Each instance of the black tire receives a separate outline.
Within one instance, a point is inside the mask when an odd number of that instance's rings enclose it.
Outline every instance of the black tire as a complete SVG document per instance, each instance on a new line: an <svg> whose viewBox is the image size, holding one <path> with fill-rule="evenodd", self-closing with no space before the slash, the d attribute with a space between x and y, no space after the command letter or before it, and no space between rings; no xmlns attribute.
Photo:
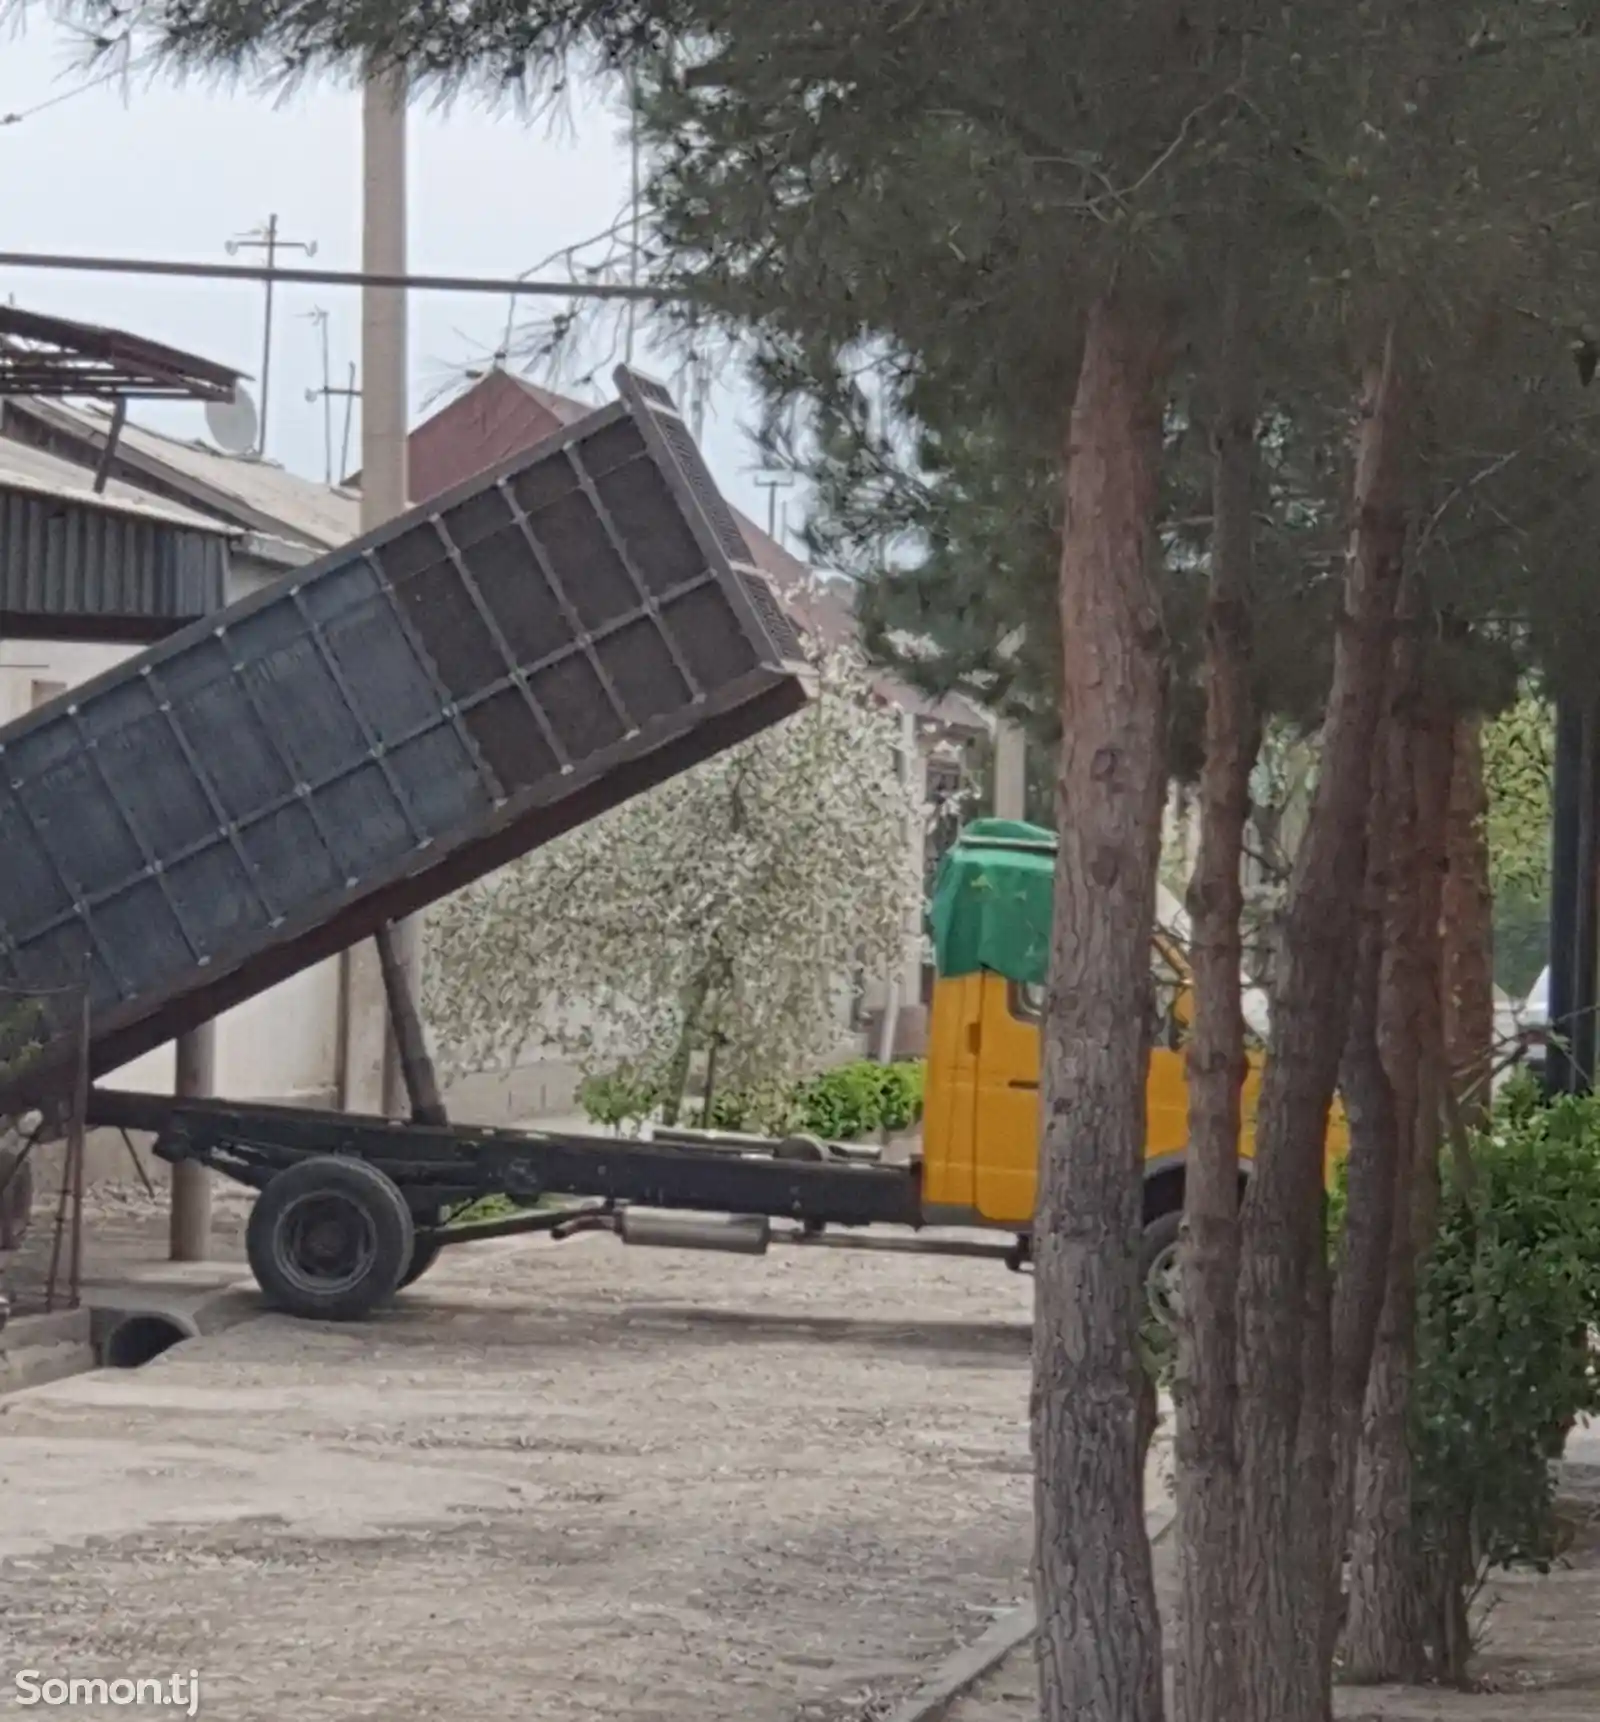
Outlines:
<svg viewBox="0 0 1600 1722"><path fill-rule="evenodd" d="M1163 1281L1167 1265L1178 1244L1183 1218L1181 1210L1173 1210L1158 1215L1144 1227L1140 1251L1140 1284L1149 1310L1163 1326L1171 1326L1172 1311Z"/></svg>
<svg viewBox="0 0 1600 1722"><path fill-rule="evenodd" d="M399 1289L404 1289L422 1277L436 1262L443 1246L437 1238L420 1235L415 1238L409 1262L399 1282Z"/></svg>
<svg viewBox="0 0 1600 1722"><path fill-rule="evenodd" d="M258 1196L249 1216L246 1237L248 1261L266 1299L276 1307L304 1319L337 1321L359 1319L396 1293L411 1263L416 1241L412 1215L398 1187L382 1172L364 1161L342 1156L319 1156L278 1173Z"/></svg>

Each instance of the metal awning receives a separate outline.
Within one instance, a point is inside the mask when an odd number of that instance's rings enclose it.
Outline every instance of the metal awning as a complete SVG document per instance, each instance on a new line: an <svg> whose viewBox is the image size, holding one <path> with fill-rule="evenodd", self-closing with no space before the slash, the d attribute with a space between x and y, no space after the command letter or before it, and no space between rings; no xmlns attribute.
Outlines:
<svg viewBox="0 0 1600 1722"><path fill-rule="evenodd" d="M231 401L243 374L214 362L123 331L0 305L0 397L21 395L110 399L145 398Z"/></svg>

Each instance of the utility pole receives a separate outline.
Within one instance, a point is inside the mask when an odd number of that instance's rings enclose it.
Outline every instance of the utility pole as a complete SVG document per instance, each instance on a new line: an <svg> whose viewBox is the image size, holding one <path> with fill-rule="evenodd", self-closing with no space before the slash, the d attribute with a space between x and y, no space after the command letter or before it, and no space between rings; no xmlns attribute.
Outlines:
<svg viewBox="0 0 1600 1722"><path fill-rule="evenodd" d="M345 1106L401 1117L439 1109L431 1078L415 1006L420 975L419 922L414 918L383 928L371 945L345 953ZM407 423L408 339L406 290L368 285L362 293L362 469L360 523L365 534L404 514L409 502ZM405 274L407 245L407 88L402 68L371 70L363 87L363 271L397 278Z"/></svg>
<svg viewBox="0 0 1600 1722"><path fill-rule="evenodd" d="M1026 818L1026 736L1021 728L1002 720L997 722L994 734L994 815L999 818L1020 821Z"/></svg>
<svg viewBox="0 0 1600 1722"><path fill-rule="evenodd" d="M630 123L630 233L628 278L630 285L636 288L639 280L641 237L641 150L639 130L639 107L637 79L631 75L628 81ZM629 299L625 315L624 363L631 367L634 359L637 302Z"/></svg>
<svg viewBox="0 0 1600 1722"><path fill-rule="evenodd" d="M345 412L341 444L341 458L338 470L338 483L343 484L350 471L349 453L354 403L362 395L357 383L357 366L353 360L349 365L347 383L344 389L331 391L345 398Z"/></svg>
<svg viewBox="0 0 1600 1722"><path fill-rule="evenodd" d="M320 388L306 390L305 397L309 404L321 399L324 403L324 423L326 454L325 467L326 482L331 486L341 484L350 470L349 456L354 404L361 397L361 391L356 385L357 367L354 361L349 362L346 386L338 387L332 385L327 329L328 313L320 308L307 315L321 325L323 382ZM345 404L339 463L335 469L332 452L332 400L342 398Z"/></svg>
<svg viewBox="0 0 1600 1722"><path fill-rule="evenodd" d="M321 388L305 390L305 398L309 404L320 398L323 403L325 458L325 483L332 487L333 475L332 401L334 393L331 382L329 339L329 314L325 308L315 307L305 315L318 329L320 336L322 381Z"/></svg>
<svg viewBox="0 0 1600 1722"><path fill-rule="evenodd" d="M266 259L263 353L261 369L257 453L264 456L266 445L273 325L274 279L278 251L301 251L309 258L316 255L316 242L283 240L279 234L278 215L270 214L265 226L227 240L225 248L229 255L236 255L242 250L263 250Z"/></svg>
<svg viewBox="0 0 1600 1722"><path fill-rule="evenodd" d="M779 490L791 487L795 481L792 474L776 474L768 478L756 478L756 486L768 492L767 523L767 535L775 540L777 536L777 494Z"/></svg>
<svg viewBox="0 0 1600 1722"><path fill-rule="evenodd" d="M1027 747L1025 730L997 716L993 733L994 800L993 811L997 818L1020 821L1026 818ZM1009 661L1015 658L1024 643L1024 630L1019 628L1011 631L1000 643L1001 656Z"/></svg>
<svg viewBox="0 0 1600 1722"><path fill-rule="evenodd" d="M706 362L702 361L695 364L691 377L691 428L697 444L703 444L705 421L710 385L709 368Z"/></svg>

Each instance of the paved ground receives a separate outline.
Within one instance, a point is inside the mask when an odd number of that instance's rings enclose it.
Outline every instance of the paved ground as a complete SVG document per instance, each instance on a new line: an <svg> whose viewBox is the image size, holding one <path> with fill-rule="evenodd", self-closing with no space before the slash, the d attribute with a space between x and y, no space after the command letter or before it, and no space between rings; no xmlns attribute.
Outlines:
<svg viewBox="0 0 1600 1722"><path fill-rule="evenodd" d="M506 1242L449 1255L390 1317L356 1329L323 1329L267 1317L173 1353L137 1374L92 1376L0 1402L0 1713L12 1706L15 1671L150 1678L198 1667L204 1715L227 1721L604 1716L639 1722L875 1722L945 1650L974 1637L1025 1590L1030 1496L1026 1439L1028 1283L979 1263L779 1253L765 1262L634 1250L594 1237L559 1246ZM1574 1438L1573 1558L1549 1579L1509 1578L1494 1585L1478 1694L1341 1693L1344 1722L1596 1722L1600 1708L1600 1429ZM162 1217L143 1197L115 1186L91 1194L90 1282L161 1255ZM1032 1722L1036 1709L1030 1652L1022 1650L957 1705L949 1722ZM224 1187L217 1200L219 1253L237 1254L247 1196ZM1171 1604L1171 1549L1157 1551L1158 1582Z"/></svg>
<svg viewBox="0 0 1600 1722"><path fill-rule="evenodd" d="M1563 1506L1575 1540L1568 1556L1550 1576L1500 1575L1489 1587L1480 1616L1481 1653L1476 1671L1480 1689L1471 1693L1392 1689L1339 1691L1335 1706L1340 1722L1598 1722L1600 1711L1600 1466L1590 1462L1600 1444L1600 1433L1580 1434L1569 1451L1579 1461L1568 1470ZM1038 1712L1036 1673L1031 1644L1015 1652L950 1709L944 1722L1035 1722ZM1158 1599L1168 1620L1176 1600L1175 1554L1169 1542L1156 1547Z"/></svg>
<svg viewBox="0 0 1600 1722"><path fill-rule="evenodd" d="M451 1254L383 1321L335 1330L268 1317L175 1351L136 1374L95 1374L0 1403L0 1710L12 1702L13 1672L149 1677L198 1667L204 1715L236 1722L371 1718L623 1718L646 1722L863 1721L912 1684L928 1660L976 1634L1025 1587L1030 1501L1026 1431L1029 1282L982 1263L778 1252L766 1261L631 1250L600 1236L558 1246L504 1242Z"/></svg>

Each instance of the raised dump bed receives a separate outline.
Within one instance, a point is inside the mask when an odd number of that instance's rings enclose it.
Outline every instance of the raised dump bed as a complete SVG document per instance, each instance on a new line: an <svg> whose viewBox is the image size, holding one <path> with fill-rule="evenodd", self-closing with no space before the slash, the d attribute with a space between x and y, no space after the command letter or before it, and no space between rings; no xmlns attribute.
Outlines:
<svg viewBox="0 0 1600 1722"><path fill-rule="evenodd" d="M34 1001L23 1013L0 1006L0 1110L58 1096L74 1061L84 977L90 986L92 1075L103 1074L791 713L804 703L796 639L665 389L619 369L620 399L525 454L154 648L0 732L0 987Z"/></svg>

